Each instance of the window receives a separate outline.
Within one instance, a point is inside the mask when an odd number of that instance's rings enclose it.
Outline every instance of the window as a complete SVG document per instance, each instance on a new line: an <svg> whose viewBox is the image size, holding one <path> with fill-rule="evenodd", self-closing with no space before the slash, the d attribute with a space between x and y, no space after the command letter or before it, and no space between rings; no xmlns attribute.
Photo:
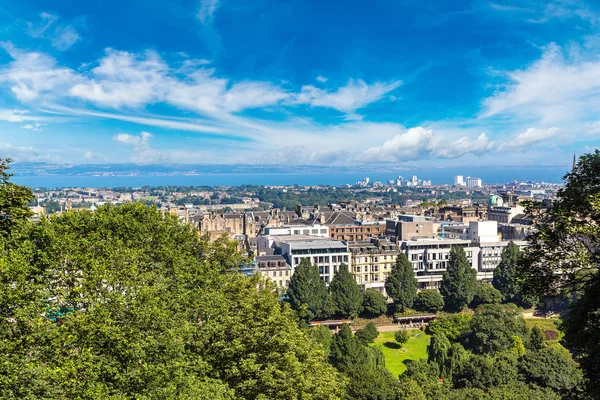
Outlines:
<svg viewBox="0 0 600 400"><path fill-rule="evenodd" d="M279 276L281 277L283 273L283 271L279 271Z"/></svg>
<svg viewBox="0 0 600 400"><path fill-rule="evenodd" d="M285 276L288 277L289 275L289 271L286 270L285 272Z"/></svg>

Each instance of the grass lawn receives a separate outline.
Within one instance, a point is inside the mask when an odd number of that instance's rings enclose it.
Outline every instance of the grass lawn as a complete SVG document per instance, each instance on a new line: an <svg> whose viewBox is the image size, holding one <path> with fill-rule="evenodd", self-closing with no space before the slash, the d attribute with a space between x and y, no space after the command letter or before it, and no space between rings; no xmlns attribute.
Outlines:
<svg viewBox="0 0 600 400"><path fill-rule="evenodd" d="M406 367L403 360L417 360L427 358L427 347L430 340L429 336L422 331L418 330L409 330L410 338L401 348L394 338L394 332L381 332L375 341L372 345L379 347L382 351L385 357L386 368L396 377L405 371ZM416 337L415 334L420 334L420 337Z"/></svg>
<svg viewBox="0 0 600 400"><path fill-rule="evenodd" d="M532 328L536 325L547 337L550 332L555 332L554 336L557 335L557 341L563 338L564 333L558 329L558 324L562 321L558 318L543 318L545 319L537 318L526 318L525 321L528 328ZM545 339L551 341L551 340Z"/></svg>

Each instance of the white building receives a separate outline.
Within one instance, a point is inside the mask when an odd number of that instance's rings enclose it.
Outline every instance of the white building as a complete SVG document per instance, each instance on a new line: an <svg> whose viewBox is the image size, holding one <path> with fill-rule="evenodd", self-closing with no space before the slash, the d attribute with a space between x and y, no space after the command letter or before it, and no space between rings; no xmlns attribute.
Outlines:
<svg viewBox="0 0 600 400"><path fill-rule="evenodd" d="M301 235L283 235L281 236L262 236L258 238L258 250L259 254L276 255L282 255L291 266L293 272L304 258L308 258L312 264L318 266L320 276L326 283L330 282L342 263L349 265L350 252L346 244L342 242L321 237Z"/></svg>
<svg viewBox="0 0 600 400"><path fill-rule="evenodd" d="M458 175L454 177L454 185L457 186L464 186L465 184L464 180L462 175Z"/></svg>
<svg viewBox="0 0 600 400"><path fill-rule="evenodd" d="M498 229L498 225L496 221L470 221L468 229L468 235L467 239L477 243L486 242L496 242L499 240Z"/></svg>
<svg viewBox="0 0 600 400"><path fill-rule="evenodd" d="M401 241L401 249L407 256L413 267L420 289L438 289L444 273L448 265L449 257L452 247L457 246L463 247L470 263L473 268L478 269L478 264L479 248L473 246L469 240L457 239L416 239L418 240Z"/></svg>
<svg viewBox="0 0 600 400"><path fill-rule="evenodd" d="M326 238L329 238L329 226L317 224L311 225L300 224L298 225L290 225L279 227L266 227L264 230L266 235L275 235L279 236L290 235L301 235L314 236Z"/></svg>
<svg viewBox="0 0 600 400"><path fill-rule="evenodd" d="M466 187L470 189L483 187L482 186L482 180L479 178L471 177L467 177L466 183Z"/></svg>

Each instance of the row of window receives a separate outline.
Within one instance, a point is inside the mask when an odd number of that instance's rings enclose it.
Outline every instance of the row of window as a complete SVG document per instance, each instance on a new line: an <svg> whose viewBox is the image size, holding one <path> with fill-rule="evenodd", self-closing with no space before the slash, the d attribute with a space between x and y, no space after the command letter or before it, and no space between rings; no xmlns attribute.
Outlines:
<svg viewBox="0 0 600 400"><path fill-rule="evenodd" d="M316 256L312 257L311 261L313 264L330 263L348 263L348 255L341 255L337 256ZM301 261L302 258L298 257L294 257L294 265L299 265Z"/></svg>
<svg viewBox="0 0 600 400"><path fill-rule="evenodd" d="M280 277L284 276L284 274L287 278L289 275L290 270L286 270L285 272L280 270L281 271L272 271L272 273L268 272L270 271L263 272L264 275L268 277L270 276L275 277L279 276Z"/></svg>

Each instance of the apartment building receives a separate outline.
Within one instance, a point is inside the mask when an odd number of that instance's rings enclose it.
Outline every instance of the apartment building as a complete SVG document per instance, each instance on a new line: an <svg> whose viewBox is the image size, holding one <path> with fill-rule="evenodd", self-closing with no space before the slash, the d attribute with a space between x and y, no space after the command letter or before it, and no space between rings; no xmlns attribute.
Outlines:
<svg viewBox="0 0 600 400"><path fill-rule="evenodd" d="M413 215L399 215L396 220L390 220L386 221L386 228L385 235L391 238L394 238L399 241L406 240L410 240L414 238L432 238L436 237L437 225L434 229L434 223L426 217Z"/></svg>
<svg viewBox="0 0 600 400"><path fill-rule="evenodd" d="M318 267L320 276L326 283L330 282L342 263L348 265L350 261L350 253L346 244L342 242L321 237L302 235L285 235L281 236L262 236L258 238L258 250L259 254L275 255L282 255L291 266L293 272L303 259L307 258L310 262Z"/></svg>
<svg viewBox="0 0 600 400"><path fill-rule="evenodd" d="M449 257L452 247L456 246L463 247L465 251L470 264L473 268L478 269L479 252L479 248L472 245L471 240L457 239L421 239L402 241L400 244L401 251L405 253L412 265L419 284L419 289L438 289L444 273L448 265Z"/></svg>
<svg viewBox="0 0 600 400"><path fill-rule="evenodd" d="M256 259L257 268L261 276L268 278L277 284L278 288L283 289L288 289L292 273L292 268L282 255L272 255L270 256L257 256Z"/></svg>
<svg viewBox="0 0 600 400"><path fill-rule="evenodd" d="M350 264L350 270L358 285L365 289L375 289L385 295L385 280L389 275L399 253L399 247L396 243L392 243L387 239L372 238L372 239L365 241L348 242L348 247L351 253Z"/></svg>

